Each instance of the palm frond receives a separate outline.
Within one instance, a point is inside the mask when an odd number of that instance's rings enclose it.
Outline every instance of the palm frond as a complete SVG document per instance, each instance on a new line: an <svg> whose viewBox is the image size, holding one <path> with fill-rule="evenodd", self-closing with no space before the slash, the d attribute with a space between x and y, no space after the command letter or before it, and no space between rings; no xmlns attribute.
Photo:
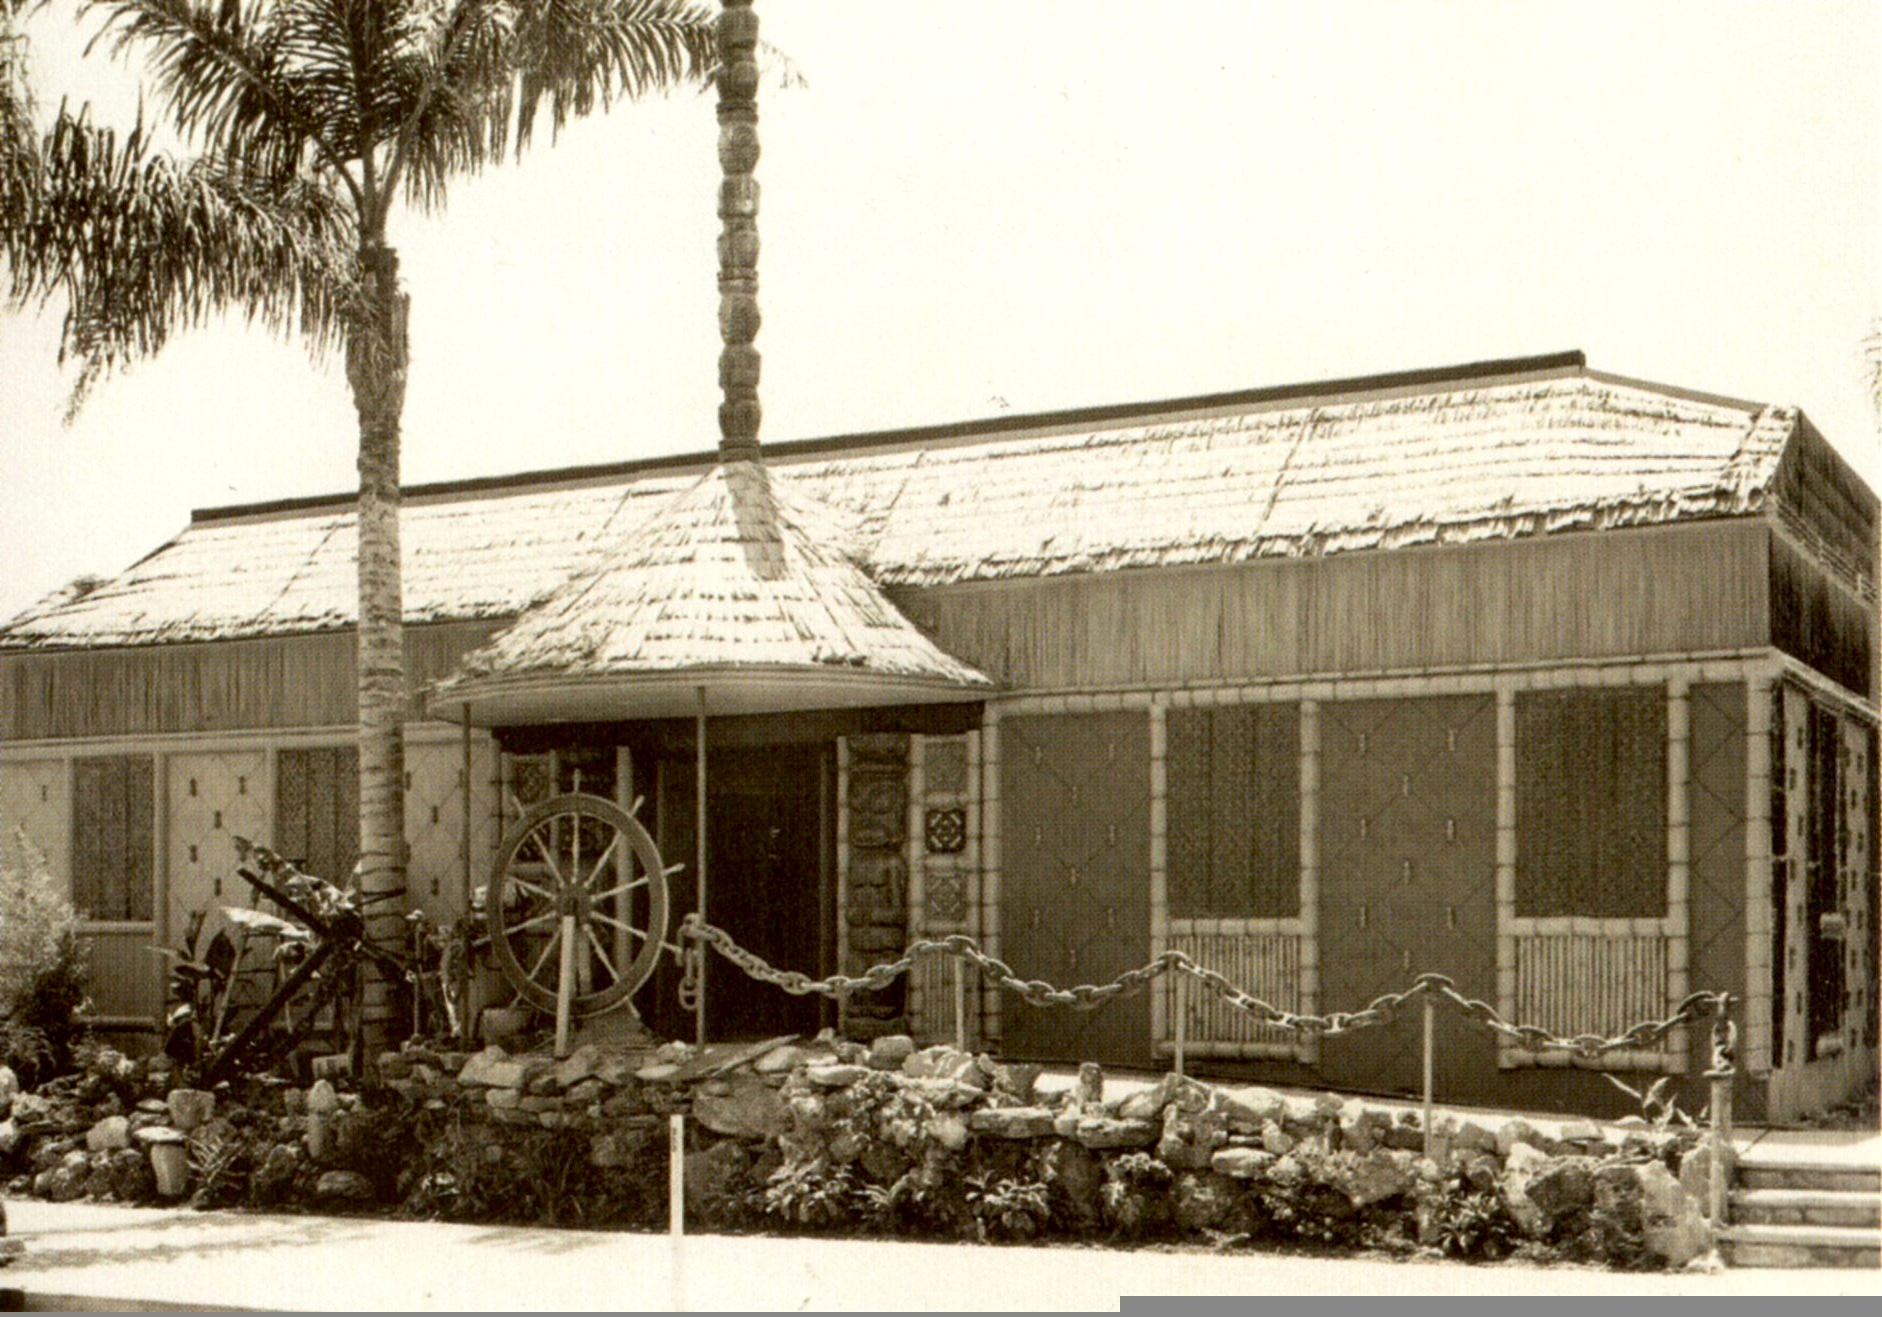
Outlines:
<svg viewBox="0 0 1882 1317"><path fill-rule="evenodd" d="M478 171L530 146L545 116L554 135L570 121L605 110L617 102L708 79L716 63L715 11L692 0L455 0L426 23L414 22L388 58L409 101L394 165L408 200L424 209L440 205L451 177Z"/></svg>
<svg viewBox="0 0 1882 1317"><path fill-rule="evenodd" d="M141 55L173 123L193 141L260 177L291 178L315 157L318 165L340 174L350 189L357 186L346 165L360 156L363 142L347 47L334 49L319 26L320 11L335 7L298 0L79 0L81 13L101 12L106 20L91 45L105 44L115 56Z"/></svg>
<svg viewBox="0 0 1882 1317"><path fill-rule="evenodd" d="M361 312L354 268L357 242L352 208L327 179L262 179L222 155L181 162L154 148L142 122L122 136L62 107L36 155L35 167L0 224L0 253L6 261L9 295L14 304L44 304L65 297L60 359L77 362L80 373L67 411L74 413L96 381L160 350L175 333L233 313L283 336L301 336L317 355L338 346Z"/></svg>

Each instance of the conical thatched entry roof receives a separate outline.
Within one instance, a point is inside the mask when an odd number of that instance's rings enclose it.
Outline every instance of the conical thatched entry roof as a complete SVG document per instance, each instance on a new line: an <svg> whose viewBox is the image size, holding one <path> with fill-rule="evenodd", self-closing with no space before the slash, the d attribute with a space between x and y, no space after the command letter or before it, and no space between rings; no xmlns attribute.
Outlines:
<svg viewBox="0 0 1882 1317"><path fill-rule="evenodd" d="M993 685L982 673L941 651L906 619L866 575L852 549L852 527L840 514L793 488L755 459L733 459L720 463L645 521L623 532L595 561L464 661L458 673L435 688L430 705L439 714L486 725L676 716L693 714L702 685L715 715L983 699Z"/></svg>

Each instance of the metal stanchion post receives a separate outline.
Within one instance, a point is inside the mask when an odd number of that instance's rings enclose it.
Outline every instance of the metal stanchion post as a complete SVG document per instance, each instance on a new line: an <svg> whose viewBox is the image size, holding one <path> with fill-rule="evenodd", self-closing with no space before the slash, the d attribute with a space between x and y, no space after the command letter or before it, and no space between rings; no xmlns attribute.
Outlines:
<svg viewBox="0 0 1882 1317"><path fill-rule="evenodd" d="M684 1311L681 1247L684 1235L684 1196L685 1116L677 1112L669 1115L669 1220L672 1311Z"/></svg>
<svg viewBox="0 0 1882 1317"><path fill-rule="evenodd" d="M1434 1004L1428 988L1423 994L1422 1085L1423 1107L1422 1121L1424 1130L1424 1153L1427 1158L1432 1157L1433 1141L1434 1031Z"/></svg>
<svg viewBox="0 0 1882 1317"><path fill-rule="evenodd" d="M1173 1033L1174 1073L1181 1077L1185 1072L1185 1059L1187 1024L1187 984L1185 975L1179 972L1173 975Z"/></svg>
<svg viewBox="0 0 1882 1317"><path fill-rule="evenodd" d="M1733 1090L1735 1078L1735 1030L1728 1014L1730 1003L1729 998L1719 1004L1714 1026L1713 1064L1706 1073L1710 1086L1710 1126L1711 1144L1708 1215L1715 1231L1726 1225L1729 1200L1729 1184L1735 1156L1733 1145Z"/></svg>

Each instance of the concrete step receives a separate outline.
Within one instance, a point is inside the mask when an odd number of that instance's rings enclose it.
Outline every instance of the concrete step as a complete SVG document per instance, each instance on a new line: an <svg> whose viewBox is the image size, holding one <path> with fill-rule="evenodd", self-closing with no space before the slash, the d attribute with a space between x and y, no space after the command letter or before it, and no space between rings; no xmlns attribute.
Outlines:
<svg viewBox="0 0 1882 1317"><path fill-rule="evenodd" d="M1736 1267L1787 1268L1882 1268L1882 1232L1872 1229L1818 1225L1729 1224L1718 1238L1724 1260Z"/></svg>
<svg viewBox="0 0 1882 1317"><path fill-rule="evenodd" d="M1731 1222L1739 1224L1819 1225L1875 1229L1882 1228L1882 1194L1808 1189L1735 1189L1730 1194Z"/></svg>
<svg viewBox="0 0 1882 1317"><path fill-rule="evenodd" d="M1795 1158L1755 1158L1747 1155L1740 1160L1736 1180L1739 1187L1749 1189L1816 1190L1867 1194L1873 1196L1882 1193L1882 1169L1830 1161L1812 1161Z"/></svg>

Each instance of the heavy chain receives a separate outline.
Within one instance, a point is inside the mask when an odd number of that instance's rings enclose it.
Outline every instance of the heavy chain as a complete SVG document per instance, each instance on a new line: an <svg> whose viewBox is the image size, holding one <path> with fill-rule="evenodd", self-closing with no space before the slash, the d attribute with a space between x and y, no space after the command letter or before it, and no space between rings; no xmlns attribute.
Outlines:
<svg viewBox="0 0 1882 1317"><path fill-rule="evenodd" d="M1218 971L1199 965L1184 952L1169 949L1106 983L1060 988L1042 980L1022 978L1005 963L983 951L971 937L961 934L911 943L897 960L880 963L855 976L837 974L816 980L800 972L780 970L740 946L727 932L689 914L678 929L679 938L713 948L750 977L794 995L816 994L841 999L858 992L882 990L910 971L922 956L941 952L977 966L986 980L1034 1006L1087 1010L1142 991L1163 975L1179 972L1194 980L1226 1004L1252 1017L1260 1025L1311 1036L1332 1037L1389 1024L1405 1005L1428 994L1457 1012L1464 1020L1532 1051L1565 1051L1590 1060L1618 1050L1649 1050L1661 1044L1674 1029L1713 1016L1713 1068L1731 1067L1737 1031L1728 1015L1734 999L1725 992L1698 992L1688 995L1668 1017L1639 1023L1616 1035L1581 1034L1564 1037L1534 1025L1509 1023L1488 1002L1462 995L1448 976L1434 973L1421 974L1404 990L1382 994L1358 1010L1311 1014L1287 1011L1239 988ZM686 994L697 977L690 958L681 994ZM698 955L696 945L685 954Z"/></svg>

